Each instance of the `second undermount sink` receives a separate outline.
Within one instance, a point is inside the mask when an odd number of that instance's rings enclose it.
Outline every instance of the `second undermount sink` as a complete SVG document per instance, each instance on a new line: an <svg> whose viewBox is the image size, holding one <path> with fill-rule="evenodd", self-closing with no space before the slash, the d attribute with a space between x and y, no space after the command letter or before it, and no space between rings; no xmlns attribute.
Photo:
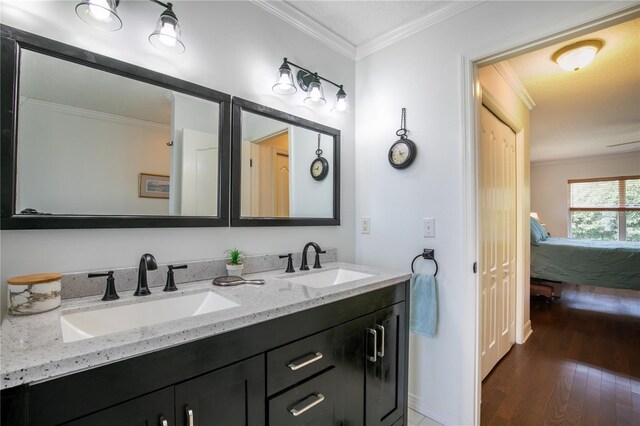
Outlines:
<svg viewBox="0 0 640 426"><path fill-rule="evenodd" d="M212 291L205 291L198 293L137 302L123 305L117 305L80 312L61 314L60 318L63 340L66 343L157 324L232 308L240 305Z"/></svg>
<svg viewBox="0 0 640 426"><path fill-rule="evenodd" d="M282 278L290 282L316 288L323 288L346 283L374 276L375 275L343 268L337 268L322 271L320 272L311 272L307 274L291 277L283 276Z"/></svg>

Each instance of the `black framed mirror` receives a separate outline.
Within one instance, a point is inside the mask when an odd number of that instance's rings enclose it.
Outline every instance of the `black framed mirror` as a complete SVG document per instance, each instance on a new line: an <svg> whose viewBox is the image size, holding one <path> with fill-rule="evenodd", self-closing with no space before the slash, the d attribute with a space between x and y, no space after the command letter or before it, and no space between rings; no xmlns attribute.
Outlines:
<svg viewBox="0 0 640 426"><path fill-rule="evenodd" d="M340 226L340 131L327 126L239 98L234 97L232 104L232 181L231 226Z"/></svg>
<svg viewBox="0 0 640 426"><path fill-rule="evenodd" d="M229 226L229 179L231 96L224 93L9 27L1 26L1 65L1 229L187 227Z"/></svg>

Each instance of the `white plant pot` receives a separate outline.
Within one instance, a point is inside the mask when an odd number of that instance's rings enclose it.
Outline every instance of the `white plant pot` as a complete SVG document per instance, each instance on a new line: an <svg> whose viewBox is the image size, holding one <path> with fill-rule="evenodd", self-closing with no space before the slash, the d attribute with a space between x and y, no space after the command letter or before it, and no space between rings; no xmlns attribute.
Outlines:
<svg viewBox="0 0 640 426"><path fill-rule="evenodd" d="M226 264L226 266L227 272L229 276L241 276L243 269L244 265L242 264L233 265L229 264Z"/></svg>

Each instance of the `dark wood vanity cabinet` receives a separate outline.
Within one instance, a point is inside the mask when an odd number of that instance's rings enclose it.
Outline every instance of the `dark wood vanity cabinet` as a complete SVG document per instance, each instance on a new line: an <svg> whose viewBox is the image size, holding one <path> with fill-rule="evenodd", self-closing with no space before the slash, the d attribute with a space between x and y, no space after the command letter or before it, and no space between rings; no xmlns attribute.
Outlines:
<svg viewBox="0 0 640 426"><path fill-rule="evenodd" d="M406 327L405 303L400 303L347 323L340 327L339 334L343 343L340 349L339 377L342 403L341 414L345 420L343 425L365 425L369 426L384 425L392 425L403 416L406 408L407 382L407 349L408 335Z"/></svg>
<svg viewBox="0 0 640 426"><path fill-rule="evenodd" d="M27 385L3 391L3 425L158 425L179 426L206 425L285 426L289 425L348 426L395 426L403 423L407 408L408 333L408 282L395 285L240 329L37 384Z"/></svg>

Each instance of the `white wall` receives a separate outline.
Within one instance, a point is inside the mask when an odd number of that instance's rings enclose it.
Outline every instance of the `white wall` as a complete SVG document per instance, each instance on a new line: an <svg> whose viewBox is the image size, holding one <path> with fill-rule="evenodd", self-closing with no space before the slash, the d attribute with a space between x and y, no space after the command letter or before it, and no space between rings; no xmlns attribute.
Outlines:
<svg viewBox="0 0 640 426"><path fill-rule="evenodd" d="M168 214L168 200L140 198L138 192L139 172L169 175L169 148L164 144L169 136L169 126L36 100L29 99L21 102L20 107L18 158L18 196L17 209L34 208L42 212L58 214L70 214L161 215Z"/></svg>
<svg viewBox="0 0 640 426"><path fill-rule="evenodd" d="M317 158L316 154L318 133L300 127L292 126L289 138L290 156L290 217L313 217L316 211L315 217L333 218L333 169L334 165L333 154L333 139L327 135L321 135L321 143L322 155L329 162L329 173L324 180L317 181L310 175L310 166L313 160Z"/></svg>
<svg viewBox="0 0 640 426"><path fill-rule="evenodd" d="M552 236L563 237L568 237L568 180L577 179L640 175L640 152L624 154L558 161L531 163L531 210L537 212Z"/></svg>
<svg viewBox="0 0 640 426"><path fill-rule="evenodd" d="M66 1L26 2L19 0L4 0L2 6L2 23L16 27L102 54L228 93L342 130L341 209L342 226L336 227L195 228L1 231L1 287L6 293L6 278L14 275L50 271L63 272L137 266L141 253L150 252L162 263L222 257L226 249L237 246L250 254L284 252L302 248L306 242L315 241L323 247L336 247L341 261L354 261L354 114L347 116L332 116L327 108L312 110L303 104L301 91L292 97L276 96L271 89L284 56L333 80L341 82L350 96L354 94L355 63L249 2L178 2L173 9L180 19L186 52L179 56L166 56L152 47L147 39L161 10L151 2L121 1L118 11L125 24L119 32L107 32L94 29L79 19L74 12L75 3ZM326 97L334 96L334 92L326 88Z"/></svg>
<svg viewBox="0 0 640 426"><path fill-rule="evenodd" d="M410 343L410 404L421 412L446 424L471 424L474 420L475 388L475 290L466 275L473 265L461 263L470 241L465 240L465 218L463 214L464 139L461 124L464 119L462 99L462 55L471 55L478 50L486 51L516 36L520 39L602 4L597 2L485 2L463 13L427 29L358 61L356 72L357 87L356 138L356 217L370 216L371 234L356 237L356 260L361 263L408 270L411 259L425 247L434 249L440 268L438 275L439 307L438 334L434 339L412 336ZM387 162L387 151L396 137L402 107L406 107L409 137L418 144L418 157L410 169L396 171ZM436 217L436 238L422 238L422 217Z"/></svg>

